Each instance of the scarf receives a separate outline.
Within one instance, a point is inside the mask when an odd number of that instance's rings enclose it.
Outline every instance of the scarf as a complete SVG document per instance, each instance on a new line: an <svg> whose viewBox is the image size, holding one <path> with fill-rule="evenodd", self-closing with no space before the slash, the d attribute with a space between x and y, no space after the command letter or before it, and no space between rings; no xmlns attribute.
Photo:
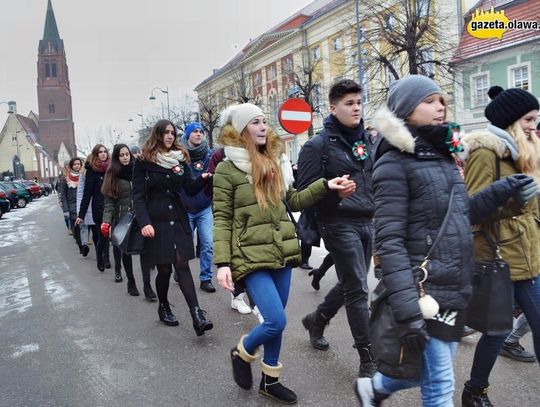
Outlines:
<svg viewBox="0 0 540 407"><path fill-rule="evenodd" d="M134 161L132 160L126 165L122 165L119 172L118 177L127 181L131 182L132 180Z"/></svg>
<svg viewBox="0 0 540 407"><path fill-rule="evenodd" d="M156 156L156 163L162 167L169 169L171 169L181 163L185 162L185 158L181 150L171 150L165 153L158 152Z"/></svg>
<svg viewBox="0 0 540 407"><path fill-rule="evenodd" d="M78 188L80 174L81 173L77 172L70 171L67 176L66 178L66 182L68 186L68 188L74 188L74 189Z"/></svg>
<svg viewBox="0 0 540 407"><path fill-rule="evenodd" d="M519 148L517 144L513 138L508 132L493 125L489 124L487 127L488 131L489 131L498 137L505 145L509 150L514 161L517 161L519 157Z"/></svg>
<svg viewBox="0 0 540 407"><path fill-rule="evenodd" d="M407 125L408 128L413 136L419 139L416 144L418 146L427 145L432 147L444 156L451 157L452 155L446 142L449 129L449 125L443 124L445 125L427 125L419 126Z"/></svg>
<svg viewBox="0 0 540 407"><path fill-rule="evenodd" d="M105 160L107 161L98 161L95 168L92 169L96 172L102 173L105 173L110 163L110 160Z"/></svg>
<svg viewBox="0 0 540 407"><path fill-rule="evenodd" d="M184 145L188 150L190 155L191 161L199 161L204 159L204 158L207 154L209 150L209 147L207 141L205 140L202 141L201 144L195 147L191 147L191 146L188 141L183 138L182 141Z"/></svg>
<svg viewBox="0 0 540 407"><path fill-rule="evenodd" d="M364 132L363 119L362 119L357 127L353 128L348 127L342 124L335 116L331 114L328 119L324 122L325 127L333 127L337 129L337 132L341 134L348 144L352 147L355 142L362 140L362 136Z"/></svg>
<svg viewBox="0 0 540 407"><path fill-rule="evenodd" d="M248 151L244 148L239 147L225 146L224 149L226 159L231 160L238 169L247 174L246 178L251 185L253 182L251 174L252 172L252 168ZM282 180L285 193L293 184L294 180L292 168L289 158L284 154L282 154L276 161L280 168L282 176Z"/></svg>

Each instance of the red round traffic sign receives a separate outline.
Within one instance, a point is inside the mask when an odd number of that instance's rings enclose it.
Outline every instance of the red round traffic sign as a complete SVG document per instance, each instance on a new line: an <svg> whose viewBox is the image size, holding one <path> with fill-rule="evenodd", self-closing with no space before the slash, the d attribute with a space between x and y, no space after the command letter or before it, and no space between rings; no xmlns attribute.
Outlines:
<svg viewBox="0 0 540 407"><path fill-rule="evenodd" d="M308 130L312 122L312 111L308 103L299 98L290 98L283 103L279 110L279 121L284 130L292 134L299 134Z"/></svg>

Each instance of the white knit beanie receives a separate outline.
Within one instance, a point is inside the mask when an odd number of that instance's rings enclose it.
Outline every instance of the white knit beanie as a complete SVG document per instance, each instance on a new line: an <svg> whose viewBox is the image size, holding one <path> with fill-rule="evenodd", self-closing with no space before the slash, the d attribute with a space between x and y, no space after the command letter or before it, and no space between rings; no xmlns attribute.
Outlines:
<svg viewBox="0 0 540 407"><path fill-rule="evenodd" d="M229 107L221 114L222 118L222 125L231 124L238 133L241 133L242 131L253 118L259 116L265 116L261 109L257 106L248 102L243 104L235 105Z"/></svg>

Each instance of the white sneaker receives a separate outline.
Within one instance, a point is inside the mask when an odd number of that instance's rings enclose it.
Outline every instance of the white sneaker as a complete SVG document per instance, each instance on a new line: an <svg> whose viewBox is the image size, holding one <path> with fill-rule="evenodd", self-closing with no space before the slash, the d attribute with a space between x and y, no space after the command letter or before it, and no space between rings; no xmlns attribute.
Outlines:
<svg viewBox="0 0 540 407"><path fill-rule="evenodd" d="M255 306L252 311L253 314L257 316L258 319L260 324L264 323L264 319L257 306Z"/></svg>
<svg viewBox="0 0 540 407"><path fill-rule="evenodd" d="M242 293L235 297L234 297L231 292L231 308L236 310L241 314L247 314L251 313L251 309L246 303L244 300L244 293Z"/></svg>

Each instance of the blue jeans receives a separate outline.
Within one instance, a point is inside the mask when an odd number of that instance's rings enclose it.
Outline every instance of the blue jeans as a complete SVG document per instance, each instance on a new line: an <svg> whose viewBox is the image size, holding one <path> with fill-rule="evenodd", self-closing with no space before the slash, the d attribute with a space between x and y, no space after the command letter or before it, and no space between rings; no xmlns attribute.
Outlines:
<svg viewBox="0 0 540 407"><path fill-rule="evenodd" d="M531 280L515 281L512 284L514 301L518 304L529 323L532 333L535 352L538 361L540 362L540 275ZM500 350L507 336L506 335L494 336L483 334L477 345L471 370L471 377L469 382L472 386L479 387L486 387L489 383L489 376L498 356Z"/></svg>
<svg viewBox="0 0 540 407"><path fill-rule="evenodd" d="M197 232L200 244L200 281L212 280L213 243L213 215L211 206L210 206L196 213L188 213L191 228L193 233Z"/></svg>
<svg viewBox="0 0 540 407"><path fill-rule="evenodd" d="M385 394L391 394L397 391L419 386L421 387L422 402L424 407L454 407L453 396L455 384L452 360L458 347L458 342L448 342L432 337L423 353L423 365L420 380L403 380L390 378L378 372L373 376L373 387L377 392Z"/></svg>
<svg viewBox="0 0 540 407"><path fill-rule="evenodd" d="M244 279L245 285L248 292L256 304L264 319L264 323L254 327L243 342L244 347L248 353L253 354L260 345L264 345L264 363L270 366L277 366L279 360L282 338L282 333L286 325L286 320L285 309L289 295L291 280L291 266L286 266L285 268L274 270L258 270L250 273Z"/></svg>

